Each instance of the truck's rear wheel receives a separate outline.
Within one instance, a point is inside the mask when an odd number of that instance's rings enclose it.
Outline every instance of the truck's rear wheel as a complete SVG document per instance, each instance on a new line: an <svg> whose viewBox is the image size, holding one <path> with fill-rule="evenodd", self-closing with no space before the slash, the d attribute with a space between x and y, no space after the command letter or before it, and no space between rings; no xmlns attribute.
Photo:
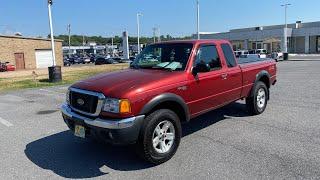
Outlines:
<svg viewBox="0 0 320 180"><path fill-rule="evenodd" d="M264 82L258 81L255 85L253 89L252 94L250 97L246 98L246 104L249 111L251 113L255 115L257 115L263 113L266 108L268 99L268 91L267 87Z"/></svg>
<svg viewBox="0 0 320 180"><path fill-rule="evenodd" d="M150 114L145 120L145 124L144 124L140 134L139 140L136 145L137 145L137 149L139 154L146 160L154 164L160 164L167 161L172 158L176 151L179 145L181 137L181 125L178 117L173 111L166 109L160 109Z"/></svg>

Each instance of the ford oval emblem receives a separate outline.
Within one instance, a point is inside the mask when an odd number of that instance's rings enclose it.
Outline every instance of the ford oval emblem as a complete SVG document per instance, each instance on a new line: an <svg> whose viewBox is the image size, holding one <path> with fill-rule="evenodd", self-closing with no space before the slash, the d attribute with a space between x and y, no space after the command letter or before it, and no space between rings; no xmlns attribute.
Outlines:
<svg viewBox="0 0 320 180"><path fill-rule="evenodd" d="M83 99L77 99L77 104L81 105L81 106L85 104L83 103L85 103Z"/></svg>

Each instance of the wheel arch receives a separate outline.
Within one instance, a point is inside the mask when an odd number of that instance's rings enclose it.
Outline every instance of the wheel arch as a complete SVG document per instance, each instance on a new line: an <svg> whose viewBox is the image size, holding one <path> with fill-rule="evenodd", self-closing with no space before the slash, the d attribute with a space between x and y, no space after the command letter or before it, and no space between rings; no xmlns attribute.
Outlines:
<svg viewBox="0 0 320 180"><path fill-rule="evenodd" d="M253 97L253 94L254 88L259 81L264 83L267 87L267 92L268 90L267 95L268 95L267 99L269 100L270 96L269 89L271 84L270 81L270 74L265 70L263 70L259 72L256 76L256 78L254 83L252 87L250 92L249 97Z"/></svg>
<svg viewBox="0 0 320 180"><path fill-rule="evenodd" d="M176 113L178 116L181 122L186 122L190 120L190 116L188 107L183 98L175 94L171 93L163 93L165 94L161 94L153 98L147 103L145 104L140 112L140 114L147 115L153 112L158 109L169 109Z"/></svg>
<svg viewBox="0 0 320 180"><path fill-rule="evenodd" d="M269 90L270 86L270 83L271 85L270 80L270 74L265 70L261 71L256 75L256 78L255 83L259 81L260 81L266 84L266 85Z"/></svg>

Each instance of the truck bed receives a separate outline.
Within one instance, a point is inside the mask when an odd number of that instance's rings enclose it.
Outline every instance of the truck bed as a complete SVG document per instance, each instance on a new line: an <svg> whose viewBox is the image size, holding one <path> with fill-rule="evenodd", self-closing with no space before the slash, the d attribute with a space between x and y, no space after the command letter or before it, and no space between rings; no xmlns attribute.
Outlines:
<svg viewBox="0 0 320 180"><path fill-rule="evenodd" d="M271 60L273 59L267 58L238 58L238 64L244 64L248 63L259 62L264 61Z"/></svg>
<svg viewBox="0 0 320 180"><path fill-rule="evenodd" d="M270 86L275 83L276 79L276 64L275 60L268 58L238 58L238 63L242 71L242 81L243 87L241 95L243 97L247 97L252 87L255 82L256 75L261 72L263 71L267 72L270 76L270 82L269 86Z"/></svg>

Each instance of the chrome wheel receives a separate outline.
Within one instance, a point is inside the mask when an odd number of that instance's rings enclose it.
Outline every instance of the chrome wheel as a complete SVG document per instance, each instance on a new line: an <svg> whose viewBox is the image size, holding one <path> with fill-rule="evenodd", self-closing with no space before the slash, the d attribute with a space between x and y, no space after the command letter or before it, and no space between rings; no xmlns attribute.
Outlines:
<svg viewBox="0 0 320 180"><path fill-rule="evenodd" d="M159 153L164 153L168 152L171 148L174 142L175 138L175 130L174 126L170 121L166 120L161 122L156 126L156 127L153 133L152 140L154 149Z"/></svg>
<svg viewBox="0 0 320 180"><path fill-rule="evenodd" d="M266 93L264 88L260 88L258 91L257 98L257 105L260 109L264 107L266 102Z"/></svg>

